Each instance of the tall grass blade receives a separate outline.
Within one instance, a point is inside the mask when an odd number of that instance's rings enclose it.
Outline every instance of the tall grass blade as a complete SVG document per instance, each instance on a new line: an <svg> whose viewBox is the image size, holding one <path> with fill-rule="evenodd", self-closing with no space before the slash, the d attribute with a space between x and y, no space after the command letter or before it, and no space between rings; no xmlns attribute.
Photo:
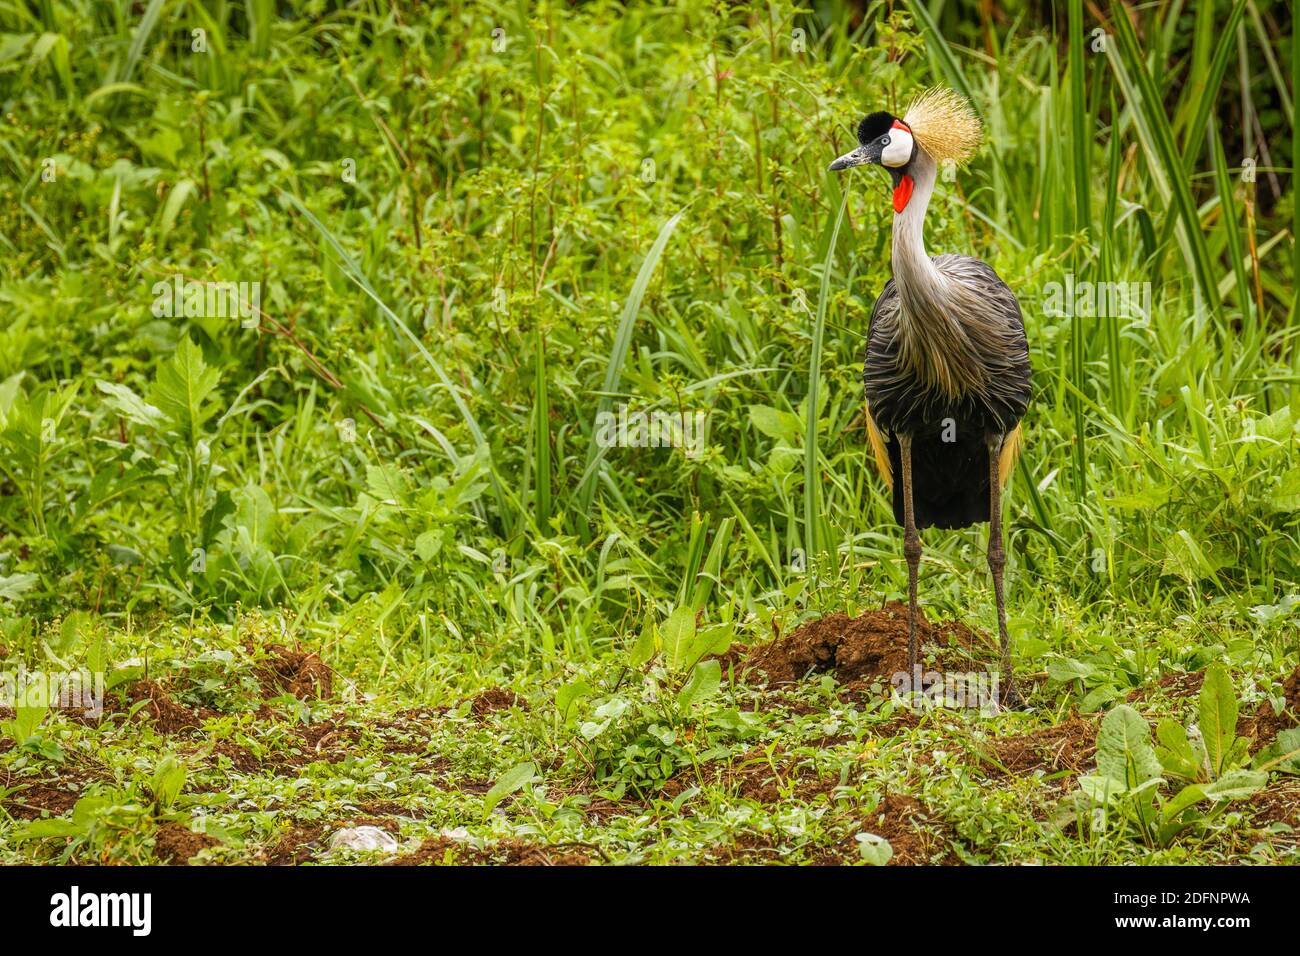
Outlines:
<svg viewBox="0 0 1300 956"><path fill-rule="evenodd" d="M589 511L594 493L596 472L606 451L596 441L597 425L603 414L609 412L622 375L623 366L630 348L635 322L651 278L673 232L687 209L683 208L664 224L639 270L621 314L607 366L603 385L592 427L592 436L578 493L579 513L585 514Z"/></svg>

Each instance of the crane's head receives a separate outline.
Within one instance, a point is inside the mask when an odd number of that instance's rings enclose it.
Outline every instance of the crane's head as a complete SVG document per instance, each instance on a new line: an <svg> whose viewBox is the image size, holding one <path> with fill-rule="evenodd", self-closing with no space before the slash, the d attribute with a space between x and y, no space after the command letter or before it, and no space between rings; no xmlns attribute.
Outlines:
<svg viewBox="0 0 1300 956"><path fill-rule="evenodd" d="M886 112L881 111L870 114L862 119L857 129L858 147L835 160L828 168L834 172L868 164L880 165L889 170L894 184L894 208L896 212L902 212L911 196L913 181L907 170L913 161L919 148L910 128L906 123Z"/></svg>
<svg viewBox="0 0 1300 956"><path fill-rule="evenodd" d="M828 168L837 171L868 164L881 165L890 172L894 187L893 204L896 213L902 213L911 197L913 186L912 168L922 153L935 162L963 164L973 155L981 140L981 125L969 102L962 96L949 89L937 88L923 92L914 102L901 120L887 112L874 112L862 119L857 129L858 147L835 160Z"/></svg>

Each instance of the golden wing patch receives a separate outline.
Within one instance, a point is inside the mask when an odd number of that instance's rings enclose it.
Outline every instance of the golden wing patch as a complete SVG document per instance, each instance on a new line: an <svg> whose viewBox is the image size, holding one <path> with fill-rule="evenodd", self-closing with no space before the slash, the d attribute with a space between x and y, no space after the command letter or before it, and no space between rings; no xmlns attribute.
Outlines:
<svg viewBox="0 0 1300 956"><path fill-rule="evenodd" d="M892 468L884 440L872 417L868 405L864 404L864 411L869 443L879 471L887 487L892 488L893 484Z"/></svg>

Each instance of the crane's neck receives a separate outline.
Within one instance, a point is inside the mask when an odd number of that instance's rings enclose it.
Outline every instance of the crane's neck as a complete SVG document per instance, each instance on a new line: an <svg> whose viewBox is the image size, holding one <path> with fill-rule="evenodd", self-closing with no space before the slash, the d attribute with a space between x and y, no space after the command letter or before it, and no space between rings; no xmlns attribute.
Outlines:
<svg viewBox="0 0 1300 956"><path fill-rule="evenodd" d="M936 183L936 162L922 149L918 149L906 172L912 179L911 194L902 210L896 213L893 224L892 266L899 297L899 359L924 382L951 396L983 387L983 377L971 360L969 340L959 318L961 309L956 307L949 281L937 268L926 252L923 235L924 218Z"/></svg>

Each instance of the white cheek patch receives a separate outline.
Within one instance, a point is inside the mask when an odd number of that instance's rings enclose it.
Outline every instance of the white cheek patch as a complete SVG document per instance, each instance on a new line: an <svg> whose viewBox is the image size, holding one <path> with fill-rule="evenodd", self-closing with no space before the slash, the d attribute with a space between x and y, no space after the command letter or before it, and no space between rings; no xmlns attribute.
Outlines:
<svg viewBox="0 0 1300 956"><path fill-rule="evenodd" d="M882 165L895 168L903 166L910 160L913 150L913 138L911 134L903 129L894 128L889 131L890 142L883 150L881 156Z"/></svg>

